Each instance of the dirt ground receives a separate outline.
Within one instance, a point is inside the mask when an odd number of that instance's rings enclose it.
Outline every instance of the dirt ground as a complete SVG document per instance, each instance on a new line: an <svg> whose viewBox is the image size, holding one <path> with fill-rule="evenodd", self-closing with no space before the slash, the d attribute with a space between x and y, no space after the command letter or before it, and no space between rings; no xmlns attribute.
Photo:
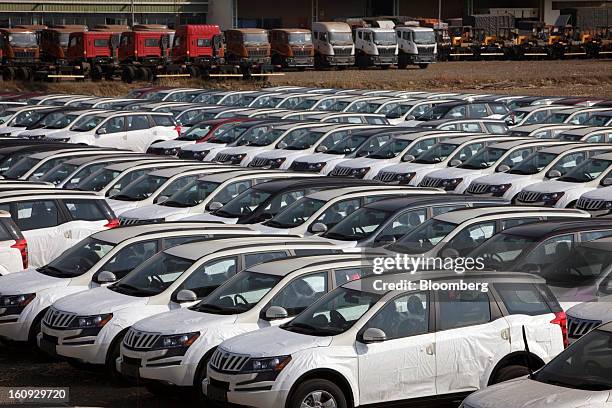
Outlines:
<svg viewBox="0 0 612 408"><path fill-rule="evenodd" d="M612 98L612 60L516 61L500 61L446 62L435 64L424 70L415 67L405 70L391 69L384 71L375 69L361 70L354 69L344 70L288 72L281 76L270 77L268 81L237 81L170 80L160 81L162 85L204 87L226 89L252 89L262 86L291 85L348 88L460 91L470 92L557 96L589 96L595 98ZM113 96L125 95L132 88L145 86L145 83L126 84L116 81L112 83L104 82L95 83L66 81L59 83L34 83L0 82L0 91L32 90Z"/></svg>

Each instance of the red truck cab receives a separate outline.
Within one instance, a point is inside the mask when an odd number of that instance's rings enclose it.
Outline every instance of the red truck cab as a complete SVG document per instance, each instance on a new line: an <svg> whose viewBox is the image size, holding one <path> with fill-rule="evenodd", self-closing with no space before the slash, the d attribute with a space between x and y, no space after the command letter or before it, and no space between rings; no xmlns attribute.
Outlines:
<svg viewBox="0 0 612 408"><path fill-rule="evenodd" d="M172 60L177 63L190 62L199 62L210 61L219 63L223 62L224 53L222 39L222 33L218 25L182 25L177 28L172 49Z"/></svg>
<svg viewBox="0 0 612 408"><path fill-rule="evenodd" d="M174 35L174 30L160 28L155 30L138 30L122 32L118 55L121 62L159 63L170 57L170 48Z"/></svg>
<svg viewBox="0 0 612 408"><path fill-rule="evenodd" d="M58 60L64 60L67 56L67 51L69 43L70 34L74 32L80 32L87 31L87 27L83 25L65 25L63 26L54 26L54 27L42 30L40 37L40 45L41 59L54 62Z"/></svg>
<svg viewBox="0 0 612 408"><path fill-rule="evenodd" d="M119 41L119 34L111 31L88 31L86 32L75 32L70 34L67 56L68 60L72 62L80 62L94 60L109 60L113 59L113 43L117 48Z"/></svg>

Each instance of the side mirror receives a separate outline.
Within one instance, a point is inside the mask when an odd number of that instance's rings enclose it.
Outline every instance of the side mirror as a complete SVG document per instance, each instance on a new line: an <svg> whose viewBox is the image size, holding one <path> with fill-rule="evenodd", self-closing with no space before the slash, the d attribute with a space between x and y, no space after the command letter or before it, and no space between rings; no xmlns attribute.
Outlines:
<svg viewBox="0 0 612 408"><path fill-rule="evenodd" d="M160 197L159 195L155 201L155 203L162 203L168 200L169 197L164 195L161 195Z"/></svg>
<svg viewBox="0 0 612 408"><path fill-rule="evenodd" d="M498 172L504 173L510 170L510 168L509 166L505 164L500 164L502 165L498 166L497 171Z"/></svg>
<svg viewBox="0 0 612 408"><path fill-rule="evenodd" d="M278 306L271 306L266 310L265 315L265 320L271 321L272 320L283 319L288 317L288 312L285 308Z"/></svg>
<svg viewBox="0 0 612 408"><path fill-rule="evenodd" d="M367 344L370 343L377 343L386 341L387 339L386 333L382 330L377 328L369 328L363 333L362 337L362 341Z"/></svg>
<svg viewBox="0 0 612 408"><path fill-rule="evenodd" d="M604 178L601 183L602 186L611 186L612 184L612 178Z"/></svg>
<svg viewBox="0 0 612 408"><path fill-rule="evenodd" d="M107 271L101 271L96 278L96 281L101 284L105 284L112 283L117 281L117 277L116 276L113 272Z"/></svg>
<svg viewBox="0 0 612 408"><path fill-rule="evenodd" d="M279 149L283 149L287 147L287 143L283 142L279 142L281 143L278 143L278 147Z"/></svg>
<svg viewBox="0 0 612 408"><path fill-rule="evenodd" d="M120 192L120 190L118 189L111 189L108 194L108 197L112 198L114 196L119 194Z"/></svg>
<svg viewBox="0 0 612 408"><path fill-rule="evenodd" d="M541 269L540 265L533 263L529 263L524 265L519 269L523 272L535 274L539 274L541 273Z"/></svg>
<svg viewBox="0 0 612 408"><path fill-rule="evenodd" d="M603 282L602 283L599 288L599 292L605 295L612 295L612 278L609 278Z"/></svg>
<svg viewBox="0 0 612 408"><path fill-rule="evenodd" d="M210 211L214 211L218 210L223 207L223 204L220 202L216 202L216 201L209 204L208 209Z"/></svg>
<svg viewBox="0 0 612 408"><path fill-rule="evenodd" d="M557 178L562 176L561 172L559 170L553 169L554 170L550 170L546 175L547 178Z"/></svg>
<svg viewBox="0 0 612 408"><path fill-rule="evenodd" d="M197 301L197 297L196 293L191 290L186 289L182 289L177 293L176 297L176 301L177 303L181 303Z"/></svg>
<svg viewBox="0 0 612 408"><path fill-rule="evenodd" d="M99 128L96 132L96 134L101 135L103 135L107 133L106 128Z"/></svg>
<svg viewBox="0 0 612 408"><path fill-rule="evenodd" d="M317 152L323 153L327 151L328 150L326 146L322 145L318 145L320 146L317 146L316 151Z"/></svg>
<svg viewBox="0 0 612 408"><path fill-rule="evenodd" d="M462 161L458 159L453 159L449 164L450 167L456 167L462 164Z"/></svg>
<svg viewBox="0 0 612 408"><path fill-rule="evenodd" d="M317 234L321 234L327 232L328 229L326 225L322 223L318 222L318 223L313 224L311 228L310 227L310 232Z"/></svg>
<svg viewBox="0 0 612 408"><path fill-rule="evenodd" d="M456 258L460 257L460 254L458 250L454 248L444 248L446 249L442 250L441 255L442 258Z"/></svg>
<svg viewBox="0 0 612 408"><path fill-rule="evenodd" d="M406 121L411 121L416 119L417 118L413 115L407 115L405 118Z"/></svg>
<svg viewBox="0 0 612 408"><path fill-rule="evenodd" d="M404 162L410 162L414 160L415 160L415 156L411 154L407 154L403 156L401 160Z"/></svg>
<svg viewBox="0 0 612 408"><path fill-rule="evenodd" d="M376 242L381 243L392 243L396 241L396 240L395 236L391 235L384 235L382 236L377 238L376 241Z"/></svg>

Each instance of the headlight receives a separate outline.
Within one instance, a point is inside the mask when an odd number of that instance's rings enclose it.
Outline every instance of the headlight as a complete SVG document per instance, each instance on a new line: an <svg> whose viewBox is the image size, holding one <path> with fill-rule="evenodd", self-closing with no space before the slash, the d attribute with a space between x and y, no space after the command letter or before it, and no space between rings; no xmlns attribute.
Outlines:
<svg viewBox="0 0 612 408"><path fill-rule="evenodd" d="M551 203L552 204L556 203L564 194L564 192L556 192L554 193L547 193L542 195L542 201Z"/></svg>
<svg viewBox="0 0 612 408"><path fill-rule="evenodd" d="M35 292L30 294L11 295L5 296L0 296L0 306L5 307L24 307L32 301L36 296Z"/></svg>
<svg viewBox="0 0 612 408"><path fill-rule="evenodd" d="M208 150L204 150L204 151L195 152L193 155L193 158L196 159L203 159L207 154L208 156L209 151Z"/></svg>
<svg viewBox="0 0 612 408"><path fill-rule="evenodd" d="M177 148L170 148L172 149L168 149L164 150L164 154L167 155L176 155L178 153L179 149Z"/></svg>
<svg viewBox="0 0 612 408"><path fill-rule="evenodd" d="M396 180L400 182L401 183L406 183L412 180L416 174L415 172L411 172L413 173L399 174L396 176Z"/></svg>
<svg viewBox="0 0 612 408"><path fill-rule="evenodd" d="M249 359L242 369L242 372L248 372L252 373L257 372L280 372L291 360L291 355L284 355L284 356L261 358L253 358Z"/></svg>
<svg viewBox="0 0 612 408"><path fill-rule="evenodd" d="M231 160L232 164L237 164L241 162L246 156L246 153L241 153L243 154L238 154L231 157L230 162Z"/></svg>
<svg viewBox="0 0 612 408"><path fill-rule="evenodd" d="M446 190L450 190L455 189L455 187L463 181L463 178L456 178L452 179L448 179L443 181L442 184L442 188L443 186Z"/></svg>
<svg viewBox="0 0 612 408"><path fill-rule="evenodd" d="M311 170L315 170L319 171L327 164L324 162L320 162L318 163L312 163L308 165L308 169Z"/></svg>
<svg viewBox="0 0 612 408"><path fill-rule="evenodd" d="M612 209L612 201L606 201L604 204L604 208L607 209Z"/></svg>
<svg viewBox="0 0 612 408"><path fill-rule="evenodd" d="M185 348L187 348L192 345L195 341L200 336L200 332L194 332L182 334L161 336L152 347L155 349Z"/></svg>
<svg viewBox="0 0 612 408"><path fill-rule="evenodd" d="M371 168L368 167L364 168L354 169L350 172L353 177L362 178L365 176L370 169Z"/></svg>
<svg viewBox="0 0 612 408"><path fill-rule="evenodd" d="M268 164L270 168L278 168L285 162L286 158L276 158L278 159L273 159L268 161Z"/></svg>
<svg viewBox="0 0 612 408"><path fill-rule="evenodd" d="M512 185L513 184L502 184L500 185L492 185L490 188L490 193L495 194L502 194L506 192Z"/></svg>
<svg viewBox="0 0 612 408"><path fill-rule="evenodd" d="M70 325L71 328L101 328L105 326L112 318L114 314L110 313L108 314L97 315L89 316L78 316L74 319Z"/></svg>

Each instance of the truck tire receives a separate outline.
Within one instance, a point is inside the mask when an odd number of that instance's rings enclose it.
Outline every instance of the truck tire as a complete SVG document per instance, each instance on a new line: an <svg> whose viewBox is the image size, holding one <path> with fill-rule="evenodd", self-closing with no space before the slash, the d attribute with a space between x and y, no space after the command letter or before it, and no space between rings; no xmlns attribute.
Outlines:
<svg viewBox="0 0 612 408"><path fill-rule="evenodd" d="M408 65L407 57L403 54L400 54L398 57L398 69L406 69Z"/></svg>
<svg viewBox="0 0 612 408"><path fill-rule="evenodd" d="M335 408L346 408L348 406L346 397L342 391L337 385L330 381L321 379L311 379L303 382L295 389L287 407L289 408L312 407L312 408L330 405L328 402L335 402Z"/></svg>
<svg viewBox="0 0 612 408"><path fill-rule="evenodd" d="M103 71L101 66L96 64L91 69L91 77L92 81L96 82L102 80L103 75Z"/></svg>
<svg viewBox="0 0 612 408"><path fill-rule="evenodd" d="M12 67L8 67L3 70L2 75L4 81L13 81L15 78L15 69Z"/></svg>
<svg viewBox="0 0 612 408"><path fill-rule="evenodd" d="M430 64L425 64L421 63L423 64L418 64L419 68L422 69L427 69L429 65Z"/></svg>
<svg viewBox="0 0 612 408"><path fill-rule="evenodd" d="M122 81L127 83L131 83L134 81L135 77L135 71L134 67L130 66L123 68L122 75Z"/></svg>
<svg viewBox="0 0 612 408"><path fill-rule="evenodd" d="M26 81L30 79L30 77L31 77L29 68L25 67L19 67L16 72L16 75L17 79L24 81Z"/></svg>

